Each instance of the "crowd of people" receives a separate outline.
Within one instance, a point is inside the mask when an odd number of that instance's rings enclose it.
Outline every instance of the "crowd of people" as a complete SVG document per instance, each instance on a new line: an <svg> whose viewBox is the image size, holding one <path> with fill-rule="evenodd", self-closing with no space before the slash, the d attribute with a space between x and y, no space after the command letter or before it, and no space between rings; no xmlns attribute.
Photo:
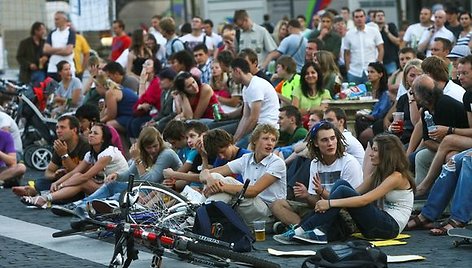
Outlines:
<svg viewBox="0 0 472 268"><path fill-rule="evenodd" d="M327 9L315 14L308 26L304 16L282 20L274 27L266 16L264 25L256 24L245 9L235 11L232 24L227 23L215 26L211 20L193 16L188 34L170 17L153 16L149 29L135 29L129 37L121 20L113 21L114 36L109 58L90 57L90 49L84 37L74 30L65 12L57 12L54 17L56 28L43 40L46 30L44 23L33 23L30 37L19 43L20 82L38 83L48 76L60 82L54 98L53 115L58 118L53 157L42 178L35 181L35 185L18 186L20 179L27 169L20 161L22 147L15 140L19 132L5 113L0 112L0 182L20 197L23 204L52 209L57 214L72 214L76 208L86 209L91 201L99 198L117 202L119 194L125 189L128 174L133 173L141 179L159 183L180 192L190 187L201 193L207 202L214 200L231 202L249 179L250 184L237 211L248 225L263 219L275 233L274 240L284 244L305 242L321 244L345 238L356 230L369 238L392 239L406 229L429 229L432 235L445 235L450 228L466 226L472 217L472 182L470 178L472 137L472 41L471 14L453 7L437 8L422 7L418 23L400 27L386 21L384 10L352 10L344 7L341 11ZM358 112L353 130L348 129L346 111L329 106L325 101L336 98L344 81L370 85L372 97L378 100L369 112ZM424 208L412 214L416 199L427 199ZM438 223L447 205L452 202L450 218ZM392 119L393 112L404 112L403 125ZM427 116L432 114L433 126Z"/></svg>

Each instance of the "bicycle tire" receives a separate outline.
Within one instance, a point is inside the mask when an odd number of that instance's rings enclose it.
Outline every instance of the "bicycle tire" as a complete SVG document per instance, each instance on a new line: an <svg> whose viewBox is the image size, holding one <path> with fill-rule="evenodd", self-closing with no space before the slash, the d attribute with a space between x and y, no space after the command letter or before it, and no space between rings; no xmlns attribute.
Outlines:
<svg viewBox="0 0 472 268"><path fill-rule="evenodd" d="M199 254L211 254L223 258L228 258L235 262L240 262L253 265L253 267L260 268L280 268L279 264L268 261L249 255L237 252L232 251L228 249L216 247L206 244L201 243L187 242L187 249L192 252Z"/></svg>
<svg viewBox="0 0 472 268"><path fill-rule="evenodd" d="M189 203L188 199L180 194L169 188L159 184L147 182L138 181L134 183L133 192L137 192L139 197L137 203L131 207L129 216L132 222L142 225L158 225L161 227L173 228L177 230L181 230L185 227L188 216L184 213L176 213L171 211L177 207L184 207L184 210L188 209Z"/></svg>

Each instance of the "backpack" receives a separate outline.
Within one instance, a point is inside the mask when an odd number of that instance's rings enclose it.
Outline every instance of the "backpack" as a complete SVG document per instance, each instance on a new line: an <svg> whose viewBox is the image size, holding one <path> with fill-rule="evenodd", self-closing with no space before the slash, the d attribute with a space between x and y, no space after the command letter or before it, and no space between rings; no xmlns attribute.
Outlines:
<svg viewBox="0 0 472 268"><path fill-rule="evenodd" d="M186 42L184 42L178 38L176 38L172 40L171 45L171 55L173 55L176 51L174 49L174 43L177 41L181 42L183 45L185 50L186 50L190 51L188 47L188 43Z"/></svg>
<svg viewBox="0 0 472 268"><path fill-rule="evenodd" d="M317 251L315 255L306 259L302 264L302 268L317 267L348 267L371 268L382 268L387 267L387 255L378 248L379 247L374 246L367 241L350 241L343 245L334 245L323 248Z"/></svg>
<svg viewBox="0 0 472 268"><path fill-rule="evenodd" d="M252 244L255 240L250 230L236 211L227 204L220 201L215 201L208 204L205 204L198 208L196 212L195 222L193 228L194 233L217 239L234 244L233 250L237 252L250 252L252 248Z"/></svg>

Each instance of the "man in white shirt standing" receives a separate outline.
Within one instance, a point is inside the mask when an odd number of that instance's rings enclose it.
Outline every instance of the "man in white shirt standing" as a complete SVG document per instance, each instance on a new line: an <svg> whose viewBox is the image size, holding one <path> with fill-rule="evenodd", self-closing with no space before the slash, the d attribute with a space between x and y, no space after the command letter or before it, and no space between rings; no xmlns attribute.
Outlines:
<svg viewBox="0 0 472 268"><path fill-rule="evenodd" d="M232 72L232 77L235 83L239 83L243 85L243 99L244 103L243 114L236 131L234 137L237 146L241 148L247 148L250 134L256 125L265 123L273 126L278 129L278 117L280 105L277 94L273 86L266 80L251 74L248 62L242 58L236 58L231 62Z"/></svg>
<svg viewBox="0 0 472 268"><path fill-rule="evenodd" d="M403 38L404 42L410 47L416 49L418 45L418 43L424 31L425 31L430 27L432 26L432 20L431 22L432 13L431 9L427 7L423 7L420 12L419 19L420 22L418 23L413 24L408 27Z"/></svg>
<svg viewBox="0 0 472 268"><path fill-rule="evenodd" d="M192 29L192 32L181 37L180 36L180 40L187 44L187 48L191 52L193 52L194 47L200 43L204 43L207 47L209 51L209 54L212 55L214 49L213 42L212 38L206 35L202 30L202 20L199 16L194 16L192 19L191 25Z"/></svg>
<svg viewBox="0 0 472 268"><path fill-rule="evenodd" d="M44 54L50 55L47 71L48 76L56 80L56 81L60 81L56 66L60 61L64 60L68 62L71 66L71 72L75 74L75 67L73 57L73 50L75 45L76 37L76 33L69 26L68 20L68 16L64 11L59 11L55 13L54 18L56 29L49 33L45 44L43 50Z"/></svg>
<svg viewBox="0 0 472 268"><path fill-rule="evenodd" d="M356 28L349 30L344 38L344 55L345 65L348 72L347 77L348 81L360 84L367 81L367 77L366 73L368 64L371 62L382 62L384 54L383 40L379 31L373 27L366 27L366 17L364 9L356 9L353 13L354 21Z"/></svg>
<svg viewBox="0 0 472 268"><path fill-rule="evenodd" d="M223 39L220 35L212 31L214 26L213 21L209 19L205 19L203 23L203 28L205 33L207 37L211 38L214 46L215 50L220 46L222 45Z"/></svg>
<svg viewBox="0 0 472 268"><path fill-rule="evenodd" d="M433 26L429 27L427 31L424 31L418 44L418 51L424 53L427 57L431 56L431 48L436 38L441 37L450 40L453 44L455 39L454 34L445 27L446 15L445 10L437 10L434 14L435 21Z"/></svg>

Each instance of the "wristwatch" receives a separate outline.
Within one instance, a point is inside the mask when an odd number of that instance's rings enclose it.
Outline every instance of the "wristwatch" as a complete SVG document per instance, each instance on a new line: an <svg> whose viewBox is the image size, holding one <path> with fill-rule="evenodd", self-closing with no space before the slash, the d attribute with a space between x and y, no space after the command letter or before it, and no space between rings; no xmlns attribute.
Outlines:
<svg viewBox="0 0 472 268"><path fill-rule="evenodd" d="M67 159L69 156L67 152L66 154L62 155L61 158L63 160Z"/></svg>

